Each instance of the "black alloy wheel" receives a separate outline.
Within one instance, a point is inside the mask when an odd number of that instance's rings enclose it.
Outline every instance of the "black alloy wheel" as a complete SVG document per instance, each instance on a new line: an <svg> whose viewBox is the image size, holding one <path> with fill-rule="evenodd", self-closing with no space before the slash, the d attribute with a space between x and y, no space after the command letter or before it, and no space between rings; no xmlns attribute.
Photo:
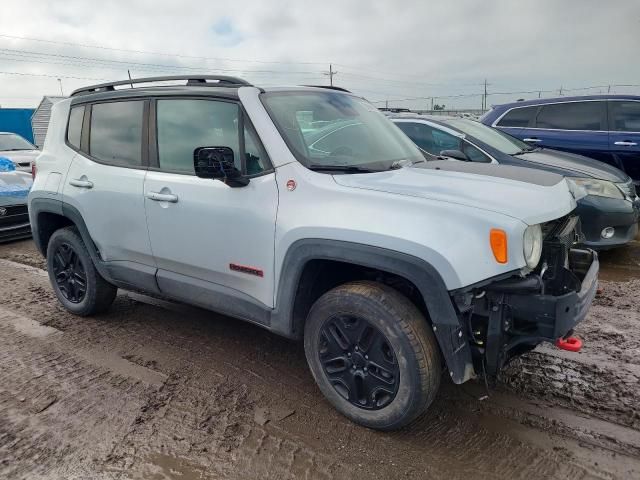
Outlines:
<svg viewBox="0 0 640 480"><path fill-rule="evenodd" d="M69 302L77 304L83 301L87 291L87 275L83 264L77 253L68 243L61 243L54 253L53 262L53 270L56 283L61 293Z"/></svg>
<svg viewBox="0 0 640 480"><path fill-rule="evenodd" d="M338 394L354 406L369 410L382 409L391 403L397 394L400 381L400 371L396 356L390 343L383 334L366 320L354 315L340 314L328 319L320 330L318 350L323 370L329 381Z"/></svg>

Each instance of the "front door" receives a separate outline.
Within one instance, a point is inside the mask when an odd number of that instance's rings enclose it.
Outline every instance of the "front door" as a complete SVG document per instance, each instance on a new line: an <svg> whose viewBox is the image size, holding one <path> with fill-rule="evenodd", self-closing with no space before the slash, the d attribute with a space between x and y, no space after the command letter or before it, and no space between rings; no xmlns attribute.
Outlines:
<svg viewBox="0 0 640 480"><path fill-rule="evenodd" d="M223 293L243 299L257 301L266 307L273 307L274 242L278 195L274 172L260 143L238 104L227 100L166 98L155 101L151 110L151 136L158 140L151 145L151 167L145 179L144 192L148 226L153 253L158 269L158 284L171 295L207 305L207 299L195 297L207 295L207 291ZM193 153L197 147L226 146L233 150L237 167L251 179L248 186L233 188L220 181L194 176Z"/></svg>
<svg viewBox="0 0 640 480"><path fill-rule="evenodd" d="M633 179L636 184L640 185L640 101L624 100L613 100L609 102L609 146L616 165L627 173Z"/></svg>

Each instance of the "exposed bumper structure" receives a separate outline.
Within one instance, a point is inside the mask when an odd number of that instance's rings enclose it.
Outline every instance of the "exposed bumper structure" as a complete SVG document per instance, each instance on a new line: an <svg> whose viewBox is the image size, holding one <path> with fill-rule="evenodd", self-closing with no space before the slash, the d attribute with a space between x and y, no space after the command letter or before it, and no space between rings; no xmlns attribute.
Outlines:
<svg viewBox="0 0 640 480"><path fill-rule="evenodd" d="M599 265L597 254L590 250L571 249L568 256L568 266L563 266L555 270L551 276L533 274L523 278L509 279L486 286L486 299L482 306L487 309L486 335L482 335L486 340L475 339L478 345L479 361L485 361L484 369L489 376L495 376L509 359L532 349L541 342L553 342L570 334L574 327L585 318L596 294ZM475 329L480 334L485 332Z"/></svg>

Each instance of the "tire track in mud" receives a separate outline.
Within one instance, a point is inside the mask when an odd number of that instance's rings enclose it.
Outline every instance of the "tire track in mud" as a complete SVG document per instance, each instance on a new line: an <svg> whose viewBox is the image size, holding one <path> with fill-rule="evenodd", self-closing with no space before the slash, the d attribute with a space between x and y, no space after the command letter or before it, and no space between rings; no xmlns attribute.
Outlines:
<svg viewBox="0 0 640 480"><path fill-rule="evenodd" d="M82 382L69 384L93 401L94 416L116 423L111 441L94 456L53 454L48 464L58 469L60 462L84 469L89 458L93 468L108 478L148 478L155 474L170 478L179 471L191 478L425 478L575 478L611 476L609 466L601 467L574 455L579 446L559 451L527 440L536 431L516 424L519 435L495 427L506 418L491 412L498 409L461 396L459 387L446 386L430 411L416 424L400 432L382 433L362 429L336 414L321 397L308 373L300 347L249 325L190 308L163 309L122 294L107 315L84 319L73 317L58 307L45 278L16 268L9 272L20 288L0 289L1 304L63 331L63 346L71 351L78 347L104 350L167 376L161 386L143 388L138 380L117 376L130 396L124 400L118 388L95 401L91 387ZM123 404L124 417L115 419L101 410ZM56 430L45 424L43 430L50 435L49 442L58 442ZM103 374L93 381L101 384L114 373L98 369ZM636 472L640 462L620 457ZM84 442L90 435L78 428L76 436ZM40 345L32 342L27 350L40 351ZM86 425L99 425L97 418L90 418ZM83 357L73 359L86 369L85 364ZM4 412L4 397L0 396L0 411ZM30 442L28 432L23 432L23 442ZM624 468L612 471L623 478ZM66 411L59 414L64 419L73 413ZM120 403L111 403L112 396L119 397ZM603 453L595 450L597 462Z"/></svg>

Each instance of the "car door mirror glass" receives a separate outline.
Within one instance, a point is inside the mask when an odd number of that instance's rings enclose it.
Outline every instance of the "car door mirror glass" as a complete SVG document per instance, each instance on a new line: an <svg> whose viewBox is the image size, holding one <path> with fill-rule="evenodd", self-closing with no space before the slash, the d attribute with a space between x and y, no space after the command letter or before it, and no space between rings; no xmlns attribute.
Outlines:
<svg viewBox="0 0 640 480"><path fill-rule="evenodd" d="M443 150L440 152L440 156L445 157L456 159L456 160L469 161L469 158L462 151L458 150Z"/></svg>
<svg viewBox="0 0 640 480"><path fill-rule="evenodd" d="M249 182L236 167L234 161L234 153L231 148L224 146L209 146L205 147L199 147L194 150L194 169L197 176L201 178L207 178L220 180L232 187L246 186Z"/></svg>

